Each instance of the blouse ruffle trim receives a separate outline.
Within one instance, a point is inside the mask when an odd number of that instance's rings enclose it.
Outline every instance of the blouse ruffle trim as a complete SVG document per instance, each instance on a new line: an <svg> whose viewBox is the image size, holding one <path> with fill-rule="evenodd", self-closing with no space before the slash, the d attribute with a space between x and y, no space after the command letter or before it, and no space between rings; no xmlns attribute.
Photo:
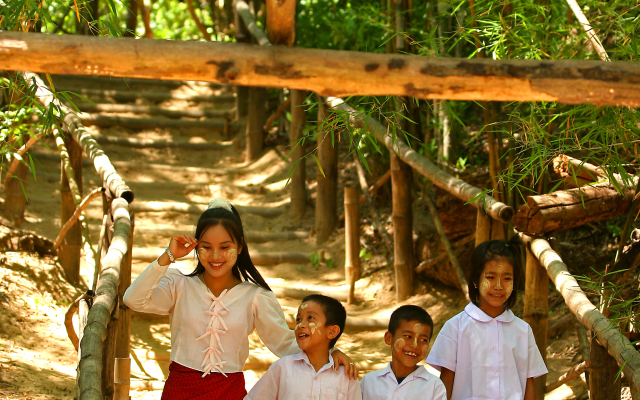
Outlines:
<svg viewBox="0 0 640 400"><path fill-rule="evenodd" d="M221 356L224 351L221 341L220 335L225 334L228 329L226 324L222 316L226 315L229 311L222 300L228 291L226 288L218 297L209 292L205 293L212 299L212 303L209 308L205 313L211 317L204 334L196 339L198 340L203 339L209 336L209 346L202 352L206 354L200 367L204 368L203 378L212 372L217 371L227 377L227 375L221 370L227 362L222 360Z"/></svg>

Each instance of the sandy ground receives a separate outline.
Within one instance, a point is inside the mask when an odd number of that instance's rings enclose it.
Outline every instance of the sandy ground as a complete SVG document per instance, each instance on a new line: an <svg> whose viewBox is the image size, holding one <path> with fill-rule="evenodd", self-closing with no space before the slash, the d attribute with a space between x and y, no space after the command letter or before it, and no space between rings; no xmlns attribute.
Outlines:
<svg viewBox="0 0 640 400"><path fill-rule="evenodd" d="M64 281L61 268L53 258L42 258L22 253L5 253L0 260L0 398L70 398L74 397L77 356L64 330L64 314L71 301L91 284L92 271L82 262L83 284L75 288ZM268 149L261 159L251 164L244 163L241 138L237 145L224 150L204 151L172 149L134 149L121 146L102 146L113 161L129 161L131 166L116 168L136 194L136 201L174 201L206 204L213 197L224 197L238 205L286 207L289 190L285 187L290 166L283 156L289 152L285 146ZM266 243L248 244L252 251L289 251L303 253L322 250L333 260L335 267L287 264L259 268L270 284L327 291L347 289L344 282L344 227L337 229L326 244L317 247L314 238ZM141 390L145 387L156 386L168 375L168 361L149 359L149 351L166 358L171 350L168 320L133 318L131 331L132 371L132 399L160 399L160 390ZM22 227L54 239L60 228L59 161L45 157L39 160L36 180L31 175L27 182L28 205L26 222ZM370 274L366 273L384 264L384 257L374 250L383 246L373 242L373 233L369 226L363 226L363 239L375 256L362 264L364 276L357 284L358 304L346 307L349 315L364 317L388 317L396 307L393 274L387 267ZM135 247L161 252L175 231L193 232L198 214L164 213L136 213ZM436 334L446 320L462 310L466 304L460 292L441 284L419 281L416 295L403 303L422 305L433 316ZM337 346L355 360L369 363L375 370L390 360L390 351L384 344L383 330L370 332L345 332ZM229 139L216 134L160 128L135 131L118 128L89 127L89 132L115 136L186 141L220 141ZM578 344L575 332L569 330L551 341L548 349L549 381L554 380L577 362ZM249 214L242 215L246 231L274 232L295 230L312 231L314 211L310 204L303 224L293 224L286 212L276 218L269 219ZM548 399L586 398L586 385L577 379L547 395ZM97 200L86 210L92 238L96 243L102 218L101 203ZM210 168L210 172L167 171L145 168L145 163ZM92 167L84 167L84 193L100 185L100 180ZM251 354L270 354L254 333L251 338ZM310 195L314 195L315 162L310 159L307 164ZM202 86L176 88L179 93L214 93L212 89ZM251 386L265 371L246 371L247 387ZM174 102L160 105L175 107L202 107L211 105ZM145 268L148 263L134 261L133 278ZM192 259L178 263L179 268L189 272L194 266ZM341 185L350 177L347 165L341 164ZM281 299L282 306L297 307L299 300ZM35 151L41 154L57 154L40 145ZM390 216L382 215L390 226ZM515 311L521 313L521 300ZM50 148L55 148L52 141L46 141ZM216 108L232 107L231 103Z"/></svg>

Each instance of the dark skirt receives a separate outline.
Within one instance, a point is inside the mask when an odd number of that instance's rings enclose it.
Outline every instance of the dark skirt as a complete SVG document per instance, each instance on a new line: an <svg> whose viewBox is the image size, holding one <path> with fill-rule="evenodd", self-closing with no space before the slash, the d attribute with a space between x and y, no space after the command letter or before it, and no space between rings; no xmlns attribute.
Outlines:
<svg viewBox="0 0 640 400"><path fill-rule="evenodd" d="M244 376L242 372L232 373L226 373L227 377L220 373L211 373L202 379L203 372L195 370L181 365L175 362L171 362L169 369L170 373L165 383L161 399L164 400L195 400L199 399L216 400L242 400L246 395Z"/></svg>

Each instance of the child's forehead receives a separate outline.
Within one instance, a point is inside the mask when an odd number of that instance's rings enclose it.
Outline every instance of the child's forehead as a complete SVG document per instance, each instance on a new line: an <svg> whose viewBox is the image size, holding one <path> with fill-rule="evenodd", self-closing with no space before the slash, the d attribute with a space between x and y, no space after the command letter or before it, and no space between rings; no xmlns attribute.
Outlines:
<svg viewBox="0 0 640 400"><path fill-rule="evenodd" d="M431 327L428 325L418 320L402 320L395 333L400 333L406 331L410 331L419 334L424 334L428 336L431 334Z"/></svg>
<svg viewBox="0 0 640 400"><path fill-rule="evenodd" d="M504 258L497 258L499 259L494 259L487 261L484 265L483 272L506 273L513 274L513 265L509 261Z"/></svg>
<svg viewBox="0 0 640 400"><path fill-rule="evenodd" d="M320 315L324 316L324 312L320 304L317 303L311 300L304 302L299 306L298 312L302 312L304 311L309 312L313 312Z"/></svg>

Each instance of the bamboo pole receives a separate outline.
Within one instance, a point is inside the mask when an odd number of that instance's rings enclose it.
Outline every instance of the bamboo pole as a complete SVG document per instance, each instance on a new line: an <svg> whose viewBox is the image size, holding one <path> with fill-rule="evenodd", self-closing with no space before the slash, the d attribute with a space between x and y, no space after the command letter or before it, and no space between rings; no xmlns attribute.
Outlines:
<svg viewBox="0 0 640 400"><path fill-rule="evenodd" d="M360 278L361 272L359 251L360 253L359 209L357 188L353 187L344 187L344 194L345 220L345 279L350 286L347 304L353 304L355 300L355 282Z"/></svg>
<svg viewBox="0 0 640 400"><path fill-rule="evenodd" d="M78 332L79 348L77 352L77 356L78 364L76 368L77 369L76 388L76 397L79 398L81 393L79 380L80 372L80 363L82 359L83 354L82 343L84 337L85 329L87 324L88 314L90 310L90 305L88 299L84 299L80 301L78 311Z"/></svg>
<svg viewBox="0 0 640 400"><path fill-rule="evenodd" d="M547 358L546 352L547 346L547 332L549 316L548 298L549 294L549 276L536 257L528 248L526 254L525 283L525 290L523 320L531 326L537 346L545 363ZM534 385L537 400L544 400L546 384L546 374L534 379ZM526 237L524 242L530 242L531 238Z"/></svg>
<svg viewBox="0 0 640 400"><path fill-rule="evenodd" d="M188 11L192 18L197 28L200 32L206 41L211 41L211 36L207 30L206 26L200 21L200 19L196 13L193 3L193 0L186 0ZM143 0L138 0L141 1Z"/></svg>
<svg viewBox="0 0 640 400"><path fill-rule="evenodd" d="M291 167L295 168L292 173L289 184L290 190L291 205L290 207L292 219L297 222L301 221L305 213L307 200L306 181L306 169L304 143L302 136L305 123L305 112L304 108L305 92L296 90L290 90L291 100L291 126L290 137Z"/></svg>
<svg viewBox="0 0 640 400"><path fill-rule="evenodd" d="M24 80L36 82L37 88L35 95L38 99L45 107L49 107L52 103L58 106L65 115L64 121L69 131L81 146L85 152L93 162L97 172L101 179L107 182L108 189L118 197L125 198L128 202L132 202L134 198L133 193L119 175L104 152L97 143L85 129L78 117L65 106L60 104L58 100L54 98L51 91L37 75L31 72L23 72Z"/></svg>
<svg viewBox="0 0 640 400"><path fill-rule="evenodd" d="M24 220L24 211L25 213L27 199L23 191L23 184L26 180L28 175L28 167L23 163L19 163L14 172L13 177L9 179L8 184L6 184L5 204L4 215L12 223L14 227L19 228Z"/></svg>
<svg viewBox="0 0 640 400"><path fill-rule="evenodd" d="M576 0L566 0L574 14L580 23L592 45L599 56L603 61L611 61L607 53L602 44Z"/></svg>
<svg viewBox="0 0 640 400"><path fill-rule="evenodd" d="M555 101L571 104L587 104L640 107L640 66L632 62L605 62L585 60L509 60L438 58L408 55L364 53L330 50L291 48L283 46L252 46L235 43L166 41L144 39L134 40L74 35L46 35L18 32L0 32L0 63L5 70L96 75L177 80L196 80L248 86L279 87L312 91L325 96L380 95L394 95L428 99L514 101Z"/></svg>
<svg viewBox="0 0 640 400"><path fill-rule="evenodd" d="M86 196L76 208L73 214L70 218L61 229L54 243L53 248L56 249L60 246L64 238L66 233L80 217L84 210L95 197L103 192L105 188L101 187L95 189Z"/></svg>
<svg viewBox="0 0 640 400"><path fill-rule="evenodd" d="M248 100L248 92L249 88L244 86L235 86L236 98L236 120L239 120L247 116L249 111ZM235 6L233 9L234 23L236 30L235 35L237 43L251 43L251 36L246 26L239 13L235 10Z"/></svg>
<svg viewBox="0 0 640 400"><path fill-rule="evenodd" d="M42 138L43 134L39 133L29 139L26 144L19 149L16 153L22 158L26 152L32 147L32 145ZM13 161L11 163L10 167L7 169L6 174L4 181L5 186L8 186L9 183L18 166L21 162L18 158L14 157Z"/></svg>
<svg viewBox="0 0 640 400"><path fill-rule="evenodd" d="M262 29L258 26L253 18L249 5L243 0L234 0L235 10L237 14L241 17L247 29L260 46L267 46L271 45L271 44L267 36Z"/></svg>
<svg viewBox="0 0 640 400"><path fill-rule="evenodd" d="M594 332L598 340L615 360L629 381L633 398L640 396L640 355L625 336L621 334L613 322L602 315L586 296L575 279L569 272L565 264L556 252L552 250L548 242L542 239L536 239L531 242L531 250L542 266L546 269L549 276L556 286L557 290L561 293L569 309L586 329Z"/></svg>
<svg viewBox="0 0 640 400"><path fill-rule="evenodd" d="M64 323L67 334L75 349L77 353L79 349L79 339L77 335L73 326L73 316L78 310L80 306L80 301L92 298L94 292L88 291L84 293L73 302L65 314Z"/></svg>
<svg viewBox="0 0 640 400"><path fill-rule="evenodd" d="M382 125L377 120L367 118L365 122L364 116L348 105L341 98L329 97L327 102L331 108L348 114L351 123L360 128L366 128L370 132L375 135L378 140L384 143L393 153L398 155L400 159L439 187L464 201L469 201L481 195L481 190L461 180L450 175L438 168L426 158L421 156L402 141L393 139ZM485 207L489 215L493 218L508 222L513 215L513 209L505 204L497 201L490 196L485 195L471 204L477 207Z"/></svg>
<svg viewBox="0 0 640 400"><path fill-rule="evenodd" d="M413 295L414 289L413 245L412 204L411 193L412 171L409 165L403 162L395 153L391 152L390 156L392 191L392 216L394 237L394 262L396 290L396 297L397 301L402 301Z"/></svg>
<svg viewBox="0 0 640 400"><path fill-rule="evenodd" d="M245 159L247 163L255 161L262 155L264 142L264 128L267 118L266 104L268 95L266 88L260 87L250 87L248 90L248 113L246 131L246 150Z"/></svg>
<svg viewBox="0 0 640 400"><path fill-rule="evenodd" d="M327 119L327 109L323 102L320 102L318 109L318 133L317 156L318 162L321 169L316 172L316 179L317 183L315 213L316 243L320 244L326 242L337 225L338 215L337 209L338 193L338 157L339 147L337 133L333 128Z"/></svg>
<svg viewBox="0 0 640 400"><path fill-rule="evenodd" d="M120 272L120 279L118 285L118 291L119 321L116 333L115 344L114 394L114 400L129 400L130 378L130 365L131 361L129 357L130 353L130 323L132 311L124 304L123 299L124 294L131 282L132 253L134 236L135 218L131 214L131 229L128 243L127 252L122 261Z"/></svg>
<svg viewBox="0 0 640 400"><path fill-rule="evenodd" d="M82 355L79 365L78 382L80 390L80 399L103 399L101 380L103 373L102 361L103 357L103 342L107 332L107 326L117 301L118 287L121 266L128 248L129 238L131 231L131 223L128 208L128 204L125 199L115 198L111 205L112 214L114 219L114 235L106 255L102 262L102 267L94 301L88 316L87 324L84 330L84 336L80 343Z"/></svg>
<svg viewBox="0 0 640 400"><path fill-rule="evenodd" d="M621 378L618 374L619 368L615 358L610 355L604 347L599 344L595 336L591 338L590 353L589 378L589 386L590 400L621 400Z"/></svg>

